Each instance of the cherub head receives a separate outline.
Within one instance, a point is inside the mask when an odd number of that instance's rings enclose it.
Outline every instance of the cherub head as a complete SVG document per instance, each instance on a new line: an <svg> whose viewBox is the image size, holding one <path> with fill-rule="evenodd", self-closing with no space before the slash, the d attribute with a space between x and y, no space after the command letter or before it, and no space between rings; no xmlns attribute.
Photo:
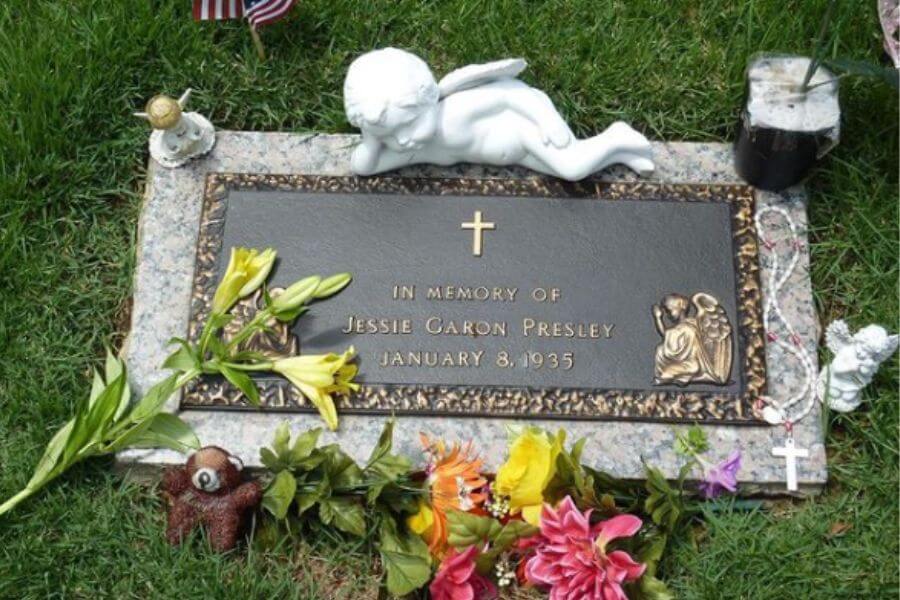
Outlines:
<svg viewBox="0 0 900 600"><path fill-rule="evenodd" d="M363 133L377 138L396 151L413 150L419 148L433 136L437 123L436 114L440 94L437 83L427 64L414 54L394 48L386 48L365 53L350 64L344 85L345 109L351 124L361 129Z"/></svg>
<svg viewBox="0 0 900 600"><path fill-rule="evenodd" d="M687 312L689 305L689 301L687 297L679 294L669 294L663 298L663 305L668 316L674 321L679 321Z"/></svg>

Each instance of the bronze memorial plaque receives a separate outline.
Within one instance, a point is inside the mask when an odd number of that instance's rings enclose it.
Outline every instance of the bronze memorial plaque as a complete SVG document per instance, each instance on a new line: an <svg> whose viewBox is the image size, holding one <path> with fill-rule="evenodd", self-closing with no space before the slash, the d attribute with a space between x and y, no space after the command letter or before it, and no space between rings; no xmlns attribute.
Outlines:
<svg viewBox="0 0 900 600"><path fill-rule="evenodd" d="M353 283L337 296L317 304L291 328L284 326L252 341L258 349L273 355L339 352L352 345L357 349L362 391L336 401L341 412L588 419L628 419L759 424L752 404L767 388L753 192L744 186L571 183L548 179L417 179L213 174L208 177L199 236L189 336L195 340L232 246L274 247L280 257L270 282L274 289L310 274L353 273ZM244 397L224 380L208 377L186 391L182 408L249 409ZM259 377L263 411L315 410L282 379ZM260 298L247 298L235 308L236 320L251 318Z"/></svg>

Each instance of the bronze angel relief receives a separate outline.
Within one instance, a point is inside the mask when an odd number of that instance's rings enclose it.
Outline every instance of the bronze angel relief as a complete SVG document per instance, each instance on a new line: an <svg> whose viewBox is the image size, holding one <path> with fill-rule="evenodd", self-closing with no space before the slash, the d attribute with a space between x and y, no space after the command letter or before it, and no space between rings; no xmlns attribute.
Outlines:
<svg viewBox="0 0 900 600"><path fill-rule="evenodd" d="M714 297L705 293L696 293L689 299L681 294L668 294L661 303L653 306L653 315L656 328L664 340L657 346L655 362L655 385L674 384L683 386L692 383L711 383L721 385L727 384L731 373L733 352L732 329L724 309Z"/></svg>

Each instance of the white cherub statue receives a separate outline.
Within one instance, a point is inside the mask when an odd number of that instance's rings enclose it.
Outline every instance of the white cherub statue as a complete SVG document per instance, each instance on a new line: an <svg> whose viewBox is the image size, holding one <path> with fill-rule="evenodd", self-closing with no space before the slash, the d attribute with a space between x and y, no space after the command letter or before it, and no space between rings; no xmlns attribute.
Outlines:
<svg viewBox="0 0 900 600"><path fill-rule="evenodd" d="M546 94L515 78L527 66L523 59L509 59L461 68L452 72L437 82L427 64L414 54L394 48L384 48L364 54L351 63L344 85L345 110L350 123L361 129L362 142L353 152L351 166L352 172L362 175L374 174L417 163L448 165L463 162L526 166L537 171L574 181L616 163L621 163L640 173L649 173L654 167L650 142L624 122L615 122L602 133L589 139L577 140Z"/></svg>
<svg viewBox="0 0 900 600"><path fill-rule="evenodd" d="M823 368L817 380L817 396L832 409L839 412L849 412L861 404L861 390L870 383L881 363L888 359L897 349L900 336L888 334L884 328L878 325L870 325L861 329L852 336L848 326L843 320L836 320L829 325L826 331L826 341L828 348L835 354L831 364Z"/></svg>
<svg viewBox="0 0 900 600"><path fill-rule="evenodd" d="M154 129L150 139L150 152L152 157L163 166L169 168L179 167L192 158L208 153L215 143L214 127L204 116L196 112L183 112L192 90L187 89L178 100L165 95L157 95L149 100L144 112L135 113L135 116L147 119Z"/></svg>

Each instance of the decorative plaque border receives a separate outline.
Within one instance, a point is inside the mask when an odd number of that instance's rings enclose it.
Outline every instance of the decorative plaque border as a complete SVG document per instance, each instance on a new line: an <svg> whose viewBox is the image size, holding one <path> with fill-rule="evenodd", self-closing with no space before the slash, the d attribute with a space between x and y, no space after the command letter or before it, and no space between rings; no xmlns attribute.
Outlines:
<svg viewBox="0 0 900 600"><path fill-rule="evenodd" d="M765 425L753 404L766 390L766 370L757 238L754 223L755 200L752 187L740 185L698 184L614 183L587 181L573 183L547 178L512 179L368 177L210 173L206 179L192 292L188 339L196 340L207 314L216 283L216 261L222 245L229 190L267 190L330 193L378 193L428 195L578 198L612 200L622 199L685 202L722 202L730 204L737 289L736 331L741 352L741 363L735 365L746 386L743 395L715 391L627 390L568 388L541 389L477 386L364 385L358 393L334 399L340 413L579 419L717 423ZM206 376L188 387L181 400L181 409L260 410L248 404L241 392L222 378ZM268 411L311 412L317 409L282 379L259 379L261 408Z"/></svg>

